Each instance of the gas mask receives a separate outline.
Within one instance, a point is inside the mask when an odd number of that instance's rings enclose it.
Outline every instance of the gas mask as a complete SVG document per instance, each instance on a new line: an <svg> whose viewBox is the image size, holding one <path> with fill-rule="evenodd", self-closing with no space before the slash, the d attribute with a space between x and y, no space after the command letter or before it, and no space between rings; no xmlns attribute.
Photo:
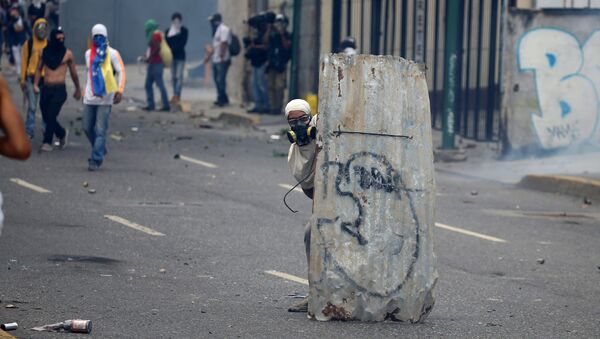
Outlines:
<svg viewBox="0 0 600 339"><path fill-rule="evenodd" d="M34 30L35 37L39 40L43 40L47 38L49 31L48 33L48 28L47 24L43 23L41 23L37 25Z"/></svg>
<svg viewBox="0 0 600 339"><path fill-rule="evenodd" d="M310 125L311 118L312 117L308 116L303 118L291 121L290 122L291 130L288 131L287 134L290 143L295 143L299 146L304 146L310 144L311 140L315 140L317 135L317 131L316 127Z"/></svg>

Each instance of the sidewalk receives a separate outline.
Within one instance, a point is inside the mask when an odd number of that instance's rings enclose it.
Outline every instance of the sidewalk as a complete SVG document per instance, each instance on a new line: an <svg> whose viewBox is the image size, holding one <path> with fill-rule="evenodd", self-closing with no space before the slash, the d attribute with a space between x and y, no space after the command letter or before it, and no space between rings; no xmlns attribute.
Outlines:
<svg viewBox="0 0 600 339"><path fill-rule="evenodd" d="M181 111L190 115L192 119L201 118L229 125L246 127L253 126L269 134L276 134L288 126L283 115L259 115L246 113L247 108L238 103L233 102L229 107L214 107L212 103L216 100L216 90L211 78L206 81L202 78L187 76L188 70L198 66L198 63L191 63L185 67L187 68L183 86ZM145 106L146 96L144 87L145 79L145 65L130 64L125 66L127 74L127 82L125 94L129 112ZM164 74L164 80L170 97L172 93L171 72L169 68ZM160 99L158 92L155 88L155 98ZM78 71L82 73L83 69Z"/></svg>
<svg viewBox="0 0 600 339"><path fill-rule="evenodd" d="M570 195L600 202L600 151L576 154L560 155L549 157L532 158L516 160L498 160L498 146L492 143L476 142L468 141L465 151L467 158L466 162L448 163L436 163L436 170L470 177L516 185L525 188L554 193ZM434 145L441 145L441 135L440 131L434 131Z"/></svg>

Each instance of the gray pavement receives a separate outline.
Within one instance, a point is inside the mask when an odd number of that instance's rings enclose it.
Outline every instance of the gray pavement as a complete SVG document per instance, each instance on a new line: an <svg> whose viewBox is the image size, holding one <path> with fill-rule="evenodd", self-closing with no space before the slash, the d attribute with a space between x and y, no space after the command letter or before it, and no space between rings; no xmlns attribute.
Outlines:
<svg viewBox="0 0 600 339"><path fill-rule="evenodd" d="M301 212L292 215L283 205L284 184L294 184L283 155L289 147L286 140L273 141L269 138L279 121L264 121L258 126L234 126L184 113L149 113L127 110L128 103L117 106L111 116L110 133L119 133L109 140L109 153L101 172L87 172L88 144L84 137L75 133L79 126L80 104L70 99L60 118L73 132L69 147L62 151L33 155L25 164L1 158L0 190L4 196L5 226L0 241L0 322L17 321L22 328L10 333L20 338L64 338L66 334L36 333L26 328L73 318L91 319L94 323L93 335L67 335L74 338L332 337L369 338L398 337L524 337L533 338L600 337L600 206L582 204L580 199L527 190L439 165L436 178L438 187L437 218L442 227L434 228L440 277L437 288L437 303L428 319L421 324L337 322L321 323L308 320L305 314L287 313L287 307L298 300L288 295L307 293L306 285L264 273L270 269L305 279L306 271L302 229L310 214L310 203L301 193L291 193L290 203ZM10 181L17 178L52 191L43 194ZM129 226L107 219L105 215L125 218ZM158 235L135 225L141 225L164 235ZM210 106L199 101L197 108ZM18 308L4 308L11 303Z"/></svg>

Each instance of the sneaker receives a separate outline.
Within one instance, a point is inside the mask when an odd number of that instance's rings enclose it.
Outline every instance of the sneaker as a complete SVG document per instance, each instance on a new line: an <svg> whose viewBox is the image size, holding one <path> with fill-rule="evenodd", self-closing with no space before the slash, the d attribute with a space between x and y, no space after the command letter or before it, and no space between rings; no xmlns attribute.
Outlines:
<svg viewBox="0 0 600 339"><path fill-rule="evenodd" d="M59 149L63 150L64 149L67 147L69 134L69 130L67 130L66 129L64 138L63 138L59 140L59 146L58 144Z"/></svg>
<svg viewBox="0 0 600 339"><path fill-rule="evenodd" d="M98 163L90 162L88 166L88 172L89 170L91 172L96 171L100 169L100 165L96 164Z"/></svg>
<svg viewBox="0 0 600 339"><path fill-rule="evenodd" d="M163 112L170 112L170 107L163 107L158 111Z"/></svg>
<svg viewBox="0 0 600 339"><path fill-rule="evenodd" d="M46 152L50 152L54 150L53 146L50 144L45 143L40 147L40 151Z"/></svg>
<svg viewBox="0 0 600 339"><path fill-rule="evenodd" d="M144 111L151 112L149 111L153 111L156 109L153 107L145 106L141 108Z"/></svg>
<svg viewBox="0 0 600 339"><path fill-rule="evenodd" d="M293 312L304 313L308 312L308 298L309 297L303 299L303 300L289 308L288 307L288 312Z"/></svg>

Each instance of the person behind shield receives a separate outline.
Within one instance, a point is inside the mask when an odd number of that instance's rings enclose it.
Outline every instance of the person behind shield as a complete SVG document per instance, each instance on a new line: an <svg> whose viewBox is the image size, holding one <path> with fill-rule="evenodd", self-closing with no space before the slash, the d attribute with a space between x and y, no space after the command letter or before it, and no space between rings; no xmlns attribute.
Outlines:
<svg viewBox="0 0 600 339"><path fill-rule="evenodd" d="M316 138L318 115L312 116L310 106L307 101L300 99L294 99L287 104L285 108L285 115L291 129L287 134L291 144L288 155L288 163L291 172L298 183L299 181L302 190L308 198L313 199L314 193L314 182L316 161L316 157L321 147L318 144ZM307 224L305 231L304 239L307 262L310 262L310 241L311 233L310 224ZM288 309L289 312L307 312L308 308L308 298L302 299L302 301Z"/></svg>

